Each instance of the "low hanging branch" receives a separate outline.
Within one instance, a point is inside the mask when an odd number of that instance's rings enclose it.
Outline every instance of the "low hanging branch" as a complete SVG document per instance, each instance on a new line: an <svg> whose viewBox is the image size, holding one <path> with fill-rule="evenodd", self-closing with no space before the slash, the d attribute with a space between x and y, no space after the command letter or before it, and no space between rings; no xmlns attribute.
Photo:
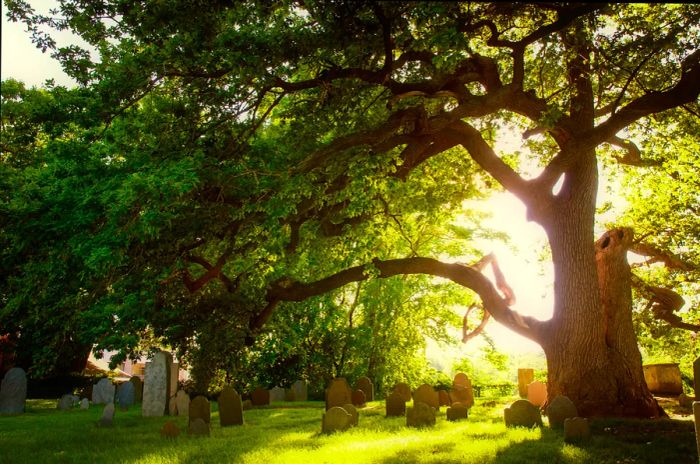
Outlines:
<svg viewBox="0 0 700 464"><path fill-rule="evenodd" d="M674 312L681 309L685 303L683 297L674 291L666 288L649 285L643 282L639 279L634 279L633 283L635 287L648 296L649 300L645 310L650 310L656 319L663 320L673 327L693 331L700 331L700 324L693 324L686 322Z"/></svg>

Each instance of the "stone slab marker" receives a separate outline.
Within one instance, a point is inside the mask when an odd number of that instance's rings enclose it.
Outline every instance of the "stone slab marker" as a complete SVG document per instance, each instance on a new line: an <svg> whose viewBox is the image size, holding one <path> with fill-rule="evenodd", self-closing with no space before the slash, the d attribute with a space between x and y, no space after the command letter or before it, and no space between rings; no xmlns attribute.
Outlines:
<svg viewBox="0 0 700 464"><path fill-rule="evenodd" d="M451 406L451 402L449 394L446 390L438 390L438 395L440 406Z"/></svg>
<svg viewBox="0 0 700 464"><path fill-rule="evenodd" d="M270 391L266 389L259 387L251 393L251 402L253 406L265 406L270 404L271 398Z"/></svg>
<svg viewBox="0 0 700 464"><path fill-rule="evenodd" d="M341 407L346 404L352 404L352 392L346 378L334 378L325 392L325 401L326 411L333 407L337 406Z"/></svg>
<svg viewBox="0 0 700 464"><path fill-rule="evenodd" d="M516 401L509 407L504 410L504 419L506 427L521 426L528 427L541 426L542 424L541 414L539 408L528 401L529 400L522 399Z"/></svg>
<svg viewBox="0 0 700 464"><path fill-rule="evenodd" d="M172 357L170 353L161 351L155 355L152 361L146 363L143 394L142 415L146 417L164 416L168 410L168 395L169 391Z"/></svg>
<svg viewBox="0 0 700 464"><path fill-rule="evenodd" d="M114 403L115 393L116 387L109 378L103 378L94 385L92 395L92 400L93 404L107 404Z"/></svg>
<svg viewBox="0 0 700 464"><path fill-rule="evenodd" d="M113 420L115 412L115 407L113 402L107 404L104 409L100 420L98 424L101 427L111 427L113 424Z"/></svg>
<svg viewBox="0 0 700 464"><path fill-rule="evenodd" d="M698 449L699 463L700 461L700 401L695 401L693 404L693 408L695 427L696 439L697 451Z"/></svg>
<svg viewBox="0 0 700 464"><path fill-rule="evenodd" d="M364 391L366 401L373 401L374 397L373 392L373 385L371 380L365 376L359 378L354 389Z"/></svg>
<svg viewBox="0 0 700 464"><path fill-rule="evenodd" d="M270 390L270 402L281 402L285 400L285 396L286 396L284 388L278 387L280 386L276 386Z"/></svg>
<svg viewBox="0 0 700 464"><path fill-rule="evenodd" d="M434 409L425 403L419 402L414 402L414 406L406 409L406 425L410 427L422 427L435 425L436 421Z"/></svg>
<svg viewBox="0 0 700 464"><path fill-rule="evenodd" d="M474 400L473 391L471 385L467 386L458 385L454 385L449 393L451 404L459 403L464 404L467 408L471 408L474 404Z"/></svg>
<svg viewBox="0 0 700 464"><path fill-rule="evenodd" d="M448 421L456 421L468 418L468 408L464 405L460 403L455 403L455 405L447 408L446 413L446 417Z"/></svg>
<svg viewBox="0 0 700 464"><path fill-rule="evenodd" d="M188 394L183 390L179 390L176 395L175 401L177 405L177 414L180 416L188 416L189 414L190 398Z"/></svg>
<svg viewBox="0 0 700 464"><path fill-rule="evenodd" d="M534 369L518 369L518 388L519 394L521 398L527 398L527 385L533 382L534 378Z"/></svg>
<svg viewBox="0 0 700 464"><path fill-rule="evenodd" d="M123 382L117 389L117 401L121 410L126 410L135 403L135 387L133 383L129 382Z"/></svg>
<svg viewBox="0 0 700 464"><path fill-rule="evenodd" d="M63 394L59 401L58 400L57 409L62 410L69 410L73 408L73 396L69 394Z"/></svg>
<svg viewBox="0 0 700 464"><path fill-rule="evenodd" d="M220 425L223 427L237 425L243 425L244 421L242 412L243 410L241 397L231 386L225 386L218 398Z"/></svg>
<svg viewBox="0 0 700 464"><path fill-rule="evenodd" d="M202 419L205 423L209 424L211 421L211 411L210 404L208 400L205 396L199 395L194 398L190 403L188 412L189 420L188 422L191 423L196 419Z"/></svg>
<svg viewBox="0 0 700 464"><path fill-rule="evenodd" d="M563 427L565 422L567 419L577 417L578 413L577 409L573 402L568 397L561 395L556 395L548 405L546 409L546 413L549 420L549 424L551 428L559 428Z"/></svg>
<svg viewBox="0 0 700 464"><path fill-rule="evenodd" d="M134 384L135 400L137 402L141 402L143 397L143 383L140 377L134 376L128 381Z"/></svg>
<svg viewBox="0 0 700 464"><path fill-rule="evenodd" d="M395 385L392 391L397 393L403 398L404 402L406 402L410 401L412 396L411 393L411 389L409 385L405 383L401 382Z"/></svg>
<svg viewBox="0 0 700 464"><path fill-rule="evenodd" d="M177 396L179 376L179 363L173 362L171 365L171 372L169 382L169 415L174 416L178 414L176 398Z"/></svg>
<svg viewBox="0 0 700 464"><path fill-rule="evenodd" d="M424 403L436 410L439 409L440 404L439 401L439 396L437 392L433 388L433 387L427 384L422 384L424 385L419 386L413 394L413 400L415 404L419 402Z"/></svg>
<svg viewBox="0 0 700 464"><path fill-rule="evenodd" d="M332 433L338 431L343 431L349 429L352 425L352 415L343 408L338 406L334 406L327 410L322 417L322 433Z"/></svg>
<svg viewBox="0 0 700 464"><path fill-rule="evenodd" d="M354 390L352 393L352 404L357 407L364 407L366 404L366 399L365 394L363 390Z"/></svg>
<svg viewBox="0 0 700 464"><path fill-rule="evenodd" d="M308 390L306 382L302 380L298 380L292 385L291 389L294 397L294 401L308 401Z"/></svg>
<svg viewBox="0 0 700 464"><path fill-rule="evenodd" d="M588 439L590 436L590 428L588 419L579 417L566 418L563 423L564 431L564 441L567 443L576 443Z"/></svg>
<svg viewBox="0 0 700 464"><path fill-rule="evenodd" d="M359 413L357 409L354 405L350 404L347 404L342 406L346 411L347 413L351 415L351 425L356 427L359 423Z"/></svg>
<svg viewBox="0 0 700 464"><path fill-rule="evenodd" d="M188 427L188 435L204 435L209 436L210 432L210 425L202 420L201 418L198 418L193 421L191 421Z"/></svg>
<svg viewBox="0 0 700 464"><path fill-rule="evenodd" d="M700 357L698 357L693 364L694 386L695 398L700 400Z"/></svg>
<svg viewBox="0 0 700 464"><path fill-rule="evenodd" d="M401 417L405 415L406 409L406 403L401 395L396 392L394 392L386 398L386 417Z"/></svg>
<svg viewBox="0 0 700 464"><path fill-rule="evenodd" d="M8 370L0 384L0 413L5 414L20 414L24 412L25 408L25 403L27 392L27 380L25 370L16 367Z"/></svg>
<svg viewBox="0 0 700 464"><path fill-rule="evenodd" d="M547 397L547 387L544 383L537 381L532 381L527 387L527 399L533 404L540 407L546 403Z"/></svg>

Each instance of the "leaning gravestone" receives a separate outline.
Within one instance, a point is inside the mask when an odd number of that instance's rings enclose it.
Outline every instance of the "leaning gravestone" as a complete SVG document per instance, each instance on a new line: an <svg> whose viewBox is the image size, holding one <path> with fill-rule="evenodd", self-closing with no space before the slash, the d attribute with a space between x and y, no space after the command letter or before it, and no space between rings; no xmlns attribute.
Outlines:
<svg viewBox="0 0 700 464"><path fill-rule="evenodd" d="M409 385L405 383L401 382L395 385L392 391L397 393L403 398L404 402L406 402L410 401L412 396L411 393L411 389Z"/></svg>
<svg viewBox="0 0 700 464"><path fill-rule="evenodd" d="M534 369L518 369L518 387L519 395L523 398L527 397L527 386L534 381Z"/></svg>
<svg viewBox="0 0 700 464"><path fill-rule="evenodd" d="M406 411L406 403L403 398L399 393L395 392L386 398L386 417L395 417L404 416Z"/></svg>
<svg viewBox="0 0 700 464"><path fill-rule="evenodd" d="M504 410L504 414L505 426L510 427L516 426L533 427L536 425L541 426L542 424L541 416L539 408L531 403L527 400L522 399L516 401L509 407Z"/></svg>
<svg viewBox="0 0 700 464"><path fill-rule="evenodd" d="M59 401L58 400L57 409L65 411L73 408L74 401L73 400L73 395L67 394L63 394Z"/></svg>
<svg viewBox="0 0 700 464"><path fill-rule="evenodd" d="M242 412L243 410L241 397L231 386L225 386L218 398L220 425L223 427L237 425L243 425L244 421Z"/></svg>
<svg viewBox="0 0 700 464"><path fill-rule="evenodd" d="M573 402L567 397L562 395L558 395L552 399L546 408L546 414L549 419L549 424L551 428L562 428L566 419L577 417L578 413L577 409Z"/></svg>
<svg viewBox="0 0 700 464"><path fill-rule="evenodd" d="M113 424L113 420L115 412L115 407L113 402L107 404L104 409L102 416L98 424L101 427L111 427Z"/></svg>
<svg viewBox="0 0 700 464"><path fill-rule="evenodd" d="M694 388L695 398L700 400L700 356L694 361L693 366L694 384Z"/></svg>
<svg viewBox="0 0 700 464"><path fill-rule="evenodd" d="M162 351L155 354L152 361L146 363L143 395L142 414L147 417L162 416L168 411L169 390L172 358L171 354Z"/></svg>
<svg viewBox="0 0 700 464"><path fill-rule="evenodd" d="M278 386L276 386L270 390L270 402L281 402L285 400L285 389Z"/></svg>
<svg viewBox="0 0 700 464"><path fill-rule="evenodd" d="M436 410L439 409L440 404L439 401L439 396L437 392L433 388L433 387L427 384L422 384L424 385L419 386L413 394L413 400L415 404L419 402L424 403Z"/></svg>
<svg viewBox="0 0 700 464"><path fill-rule="evenodd" d="M109 378L104 378L99 381L93 386L92 399L93 404L109 404L114 402L115 390L115 386Z"/></svg>
<svg viewBox="0 0 700 464"><path fill-rule="evenodd" d="M341 407L346 404L352 404L352 393L348 383L345 378L334 378L332 381L330 386L325 390L325 403L326 411L333 407L337 406Z"/></svg>
<svg viewBox="0 0 700 464"><path fill-rule="evenodd" d="M576 443L584 440L590 438L590 428L588 419L579 417L566 418L563 423L564 429L564 441L567 443Z"/></svg>
<svg viewBox="0 0 700 464"><path fill-rule="evenodd" d="M27 392L27 382L26 375L23 369L15 367L7 371L0 385L0 414L20 414L24 412L25 408L25 403Z"/></svg>
<svg viewBox="0 0 700 464"><path fill-rule="evenodd" d="M346 404L342 406L352 417L351 424L353 426L357 426L359 423L359 413L357 409L354 405L350 404Z"/></svg>
<svg viewBox="0 0 700 464"><path fill-rule="evenodd" d="M265 406L270 404L271 399L270 391L266 389L259 387L251 393L251 401L253 406Z"/></svg>
<svg viewBox="0 0 700 464"><path fill-rule="evenodd" d="M179 416L188 416L189 414L190 398L188 394L183 390L178 390L176 397L177 411Z"/></svg>
<svg viewBox="0 0 700 464"><path fill-rule="evenodd" d="M546 384L538 381L532 381L527 387L527 399L533 404L540 407L546 403L547 397L547 388Z"/></svg>
<svg viewBox="0 0 700 464"><path fill-rule="evenodd" d="M117 389L117 401L121 410L126 411L131 406L135 403L135 388L133 383L129 382L123 382Z"/></svg>
<svg viewBox="0 0 700 464"><path fill-rule="evenodd" d="M291 387L291 393L292 401L308 401L308 390L306 382L302 380L297 380Z"/></svg>
<svg viewBox="0 0 700 464"><path fill-rule="evenodd" d="M436 421L434 409L430 406L424 403L414 401L414 406L406 409L406 425L410 427L415 427L434 426Z"/></svg>
<svg viewBox="0 0 700 464"><path fill-rule="evenodd" d="M365 394L363 390L356 390L352 392L352 404L357 407L364 407L366 404L366 399Z"/></svg>
<svg viewBox="0 0 700 464"><path fill-rule="evenodd" d="M199 395L192 400L189 405L188 415L190 424L197 419L202 419L205 423L209 424L211 420L211 413L210 404L208 400L205 396Z"/></svg>
<svg viewBox="0 0 700 464"><path fill-rule="evenodd" d="M352 415L349 413L342 407L334 406L327 410L322 417L322 433L332 433L338 431L343 431L349 429L352 425Z"/></svg>
<svg viewBox="0 0 700 464"><path fill-rule="evenodd" d="M468 408L464 405L460 403L455 403L452 407L448 407L446 411L446 417L448 421L456 421L468 418Z"/></svg>
<svg viewBox="0 0 700 464"><path fill-rule="evenodd" d="M143 397L143 383L140 378L141 377L134 376L128 381L130 382L134 385L135 399L136 402L141 402Z"/></svg>
<svg viewBox="0 0 700 464"><path fill-rule="evenodd" d="M366 401L373 401L374 398L373 393L373 385L371 381L368 377L364 376L360 377L356 383L355 389L360 390L364 392Z"/></svg>

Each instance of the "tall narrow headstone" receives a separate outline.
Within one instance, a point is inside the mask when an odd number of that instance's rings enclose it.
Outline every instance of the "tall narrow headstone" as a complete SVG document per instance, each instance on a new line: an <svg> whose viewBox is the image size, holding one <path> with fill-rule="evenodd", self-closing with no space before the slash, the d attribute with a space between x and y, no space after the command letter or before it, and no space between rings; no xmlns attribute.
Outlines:
<svg viewBox="0 0 700 464"><path fill-rule="evenodd" d="M413 398L414 404L419 402L424 403L436 410L439 409L439 396L432 386L425 384L419 386L413 394Z"/></svg>
<svg viewBox="0 0 700 464"><path fill-rule="evenodd" d="M550 428L562 428L566 419L577 417L578 413L576 406L567 396L556 395L549 403L546 409L546 415L548 416Z"/></svg>
<svg viewBox="0 0 700 464"><path fill-rule="evenodd" d="M115 386L110 379L104 378L99 381L93 387L92 396L92 400L93 404L109 404L114 402L115 392Z"/></svg>
<svg viewBox="0 0 700 464"><path fill-rule="evenodd" d="M177 397L179 374L179 363L173 362L171 365L171 371L169 381L169 415L173 416L178 414L177 405Z"/></svg>
<svg viewBox="0 0 700 464"><path fill-rule="evenodd" d="M406 402L398 392L394 392L386 398L386 417L395 417L404 416L406 411Z"/></svg>
<svg viewBox="0 0 700 464"><path fill-rule="evenodd" d="M693 364L694 386L695 398L700 400L700 357L698 357Z"/></svg>
<svg viewBox="0 0 700 464"><path fill-rule="evenodd" d="M134 385L135 401L137 402L141 402L143 397L143 383L140 377L134 376L129 380Z"/></svg>
<svg viewBox="0 0 700 464"><path fill-rule="evenodd" d="M534 369L518 369L518 388L519 394L521 398L527 398L527 387L534 379Z"/></svg>
<svg viewBox="0 0 700 464"><path fill-rule="evenodd" d="M359 378L354 389L358 390L362 390L364 392L366 401L373 401L374 398L373 393L373 385L371 381L368 377L364 376Z"/></svg>
<svg viewBox="0 0 700 464"><path fill-rule="evenodd" d="M148 417L165 415L168 410L168 395L169 391L172 357L169 353L161 351L154 356L151 362L146 363L143 394L142 415Z"/></svg>
<svg viewBox="0 0 700 464"><path fill-rule="evenodd" d="M87 398L83 398L80 402L80 408L81 410L85 410L89 409L89 401Z"/></svg>
<svg viewBox="0 0 700 464"><path fill-rule="evenodd" d="M693 404L693 408L695 427L696 439L696 443L698 452L698 456L700 456L700 401L695 401Z"/></svg>
<svg viewBox="0 0 700 464"><path fill-rule="evenodd" d="M218 399L220 424L222 427L236 425L243 425L244 421L242 411L243 411L241 397L234 389L229 386L223 387L223 389Z"/></svg>
<svg viewBox="0 0 700 464"><path fill-rule="evenodd" d="M331 408L337 406L342 407L346 404L352 404L352 392L345 378L334 378L325 392L325 406L327 411Z"/></svg>
<svg viewBox="0 0 700 464"><path fill-rule="evenodd" d="M188 394L183 390L179 390L176 396L177 412L179 416L188 416L189 414L190 398Z"/></svg>
<svg viewBox="0 0 700 464"><path fill-rule="evenodd" d="M544 405L547 399L547 385L541 382L537 381L533 381L528 385L527 398L531 403L537 406L541 406Z"/></svg>
<svg viewBox="0 0 700 464"><path fill-rule="evenodd" d="M438 390L438 395L441 408L443 406L451 406L452 403L450 399L449 393L445 390L440 389L442 390Z"/></svg>

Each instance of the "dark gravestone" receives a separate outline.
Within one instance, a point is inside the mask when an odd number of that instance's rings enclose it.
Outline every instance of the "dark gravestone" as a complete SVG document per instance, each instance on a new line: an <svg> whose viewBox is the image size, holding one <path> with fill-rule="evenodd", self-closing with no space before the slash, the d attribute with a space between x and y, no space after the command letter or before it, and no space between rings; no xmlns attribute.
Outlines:
<svg viewBox="0 0 700 464"><path fill-rule="evenodd" d="M454 406L447 408L446 413L446 417L448 421L456 421L468 418L468 408L464 405L460 403L455 403Z"/></svg>
<svg viewBox="0 0 700 464"><path fill-rule="evenodd" d="M270 391L266 389L260 387L251 393L251 402L253 406L264 406L269 405L271 401L270 396Z"/></svg>
<svg viewBox="0 0 700 464"><path fill-rule="evenodd" d="M364 376L364 377L359 378L354 389L364 391L366 401L373 401L374 398L373 393L373 385L371 381L368 377Z"/></svg>
<svg viewBox="0 0 700 464"><path fill-rule="evenodd" d="M453 386L458 385L463 386L467 386L467 385L471 386L471 383L469 377L464 373L460 372L455 375L455 376L453 380Z"/></svg>
<svg viewBox="0 0 700 464"><path fill-rule="evenodd" d="M539 408L528 401L523 399L516 401L509 407L504 410L504 419L506 427L521 426L528 427L541 426L542 424L541 416Z"/></svg>
<svg viewBox="0 0 700 464"><path fill-rule="evenodd" d="M111 427L113 424L113 420L115 412L115 407L113 402L106 405L103 411L102 416L98 424L101 427Z"/></svg>
<svg viewBox="0 0 700 464"><path fill-rule="evenodd" d="M692 407L694 416L695 430L696 438L696 442L698 454L700 457L700 401L694 401Z"/></svg>
<svg viewBox="0 0 700 464"><path fill-rule="evenodd" d="M404 417L406 410L406 403L403 398L399 393L395 392L386 398L386 417Z"/></svg>
<svg viewBox="0 0 700 464"><path fill-rule="evenodd" d="M433 389L433 387L427 384L422 384L424 385L419 386L413 394L413 399L414 403L424 403L432 408L438 410L440 405L438 393Z"/></svg>
<svg viewBox="0 0 700 464"><path fill-rule="evenodd" d="M200 418L196 418L198 419L191 420L188 427L188 433L191 435L199 435L208 436L210 433L210 424L206 422Z"/></svg>
<svg viewBox="0 0 700 464"><path fill-rule="evenodd" d="M564 441L567 443L576 443L588 439L590 436L590 428L588 419L579 417L574 417L570 418L566 418L563 423L564 431Z"/></svg>
<svg viewBox="0 0 700 464"><path fill-rule="evenodd" d="M249 410L253 409L253 405L251 401L252 400L246 400L242 402L242 407L243 411Z"/></svg>
<svg viewBox="0 0 700 464"><path fill-rule="evenodd" d="M700 400L700 357L698 357L693 364L694 386L694 394L696 400Z"/></svg>
<svg viewBox="0 0 700 464"><path fill-rule="evenodd" d="M241 398L235 390L229 386L225 386L218 398L220 425L223 427L237 425L243 425L244 421L242 412L243 410Z"/></svg>
<svg viewBox="0 0 700 464"><path fill-rule="evenodd" d="M115 391L115 387L111 380L107 378L104 378L99 381L93 386L92 399L93 404L109 404L114 402Z"/></svg>
<svg viewBox="0 0 700 464"><path fill-rule="evenodd" d="M161 436L168 438L177 438L180 434L180 430L174 421L168 419L163 426L160 431Z"/></svg>
<svg viewBox="0 0 700 464"><path fill-rule="evenodd" d="M365 394L363 390L355 390L352 394L352 404L357 407L363 407L366 405L366 401Z"/></svg>
<svg viewBox="0 0 700 464"><path fill-rule="evenodd" d="M407 402L411 400L411 390L409 385L405 383L401 382L402 383L397 383L394 387L392 391L397 393L403 398L404 402Z"/></svg>
<svg viewBox="0 0 700 464"><path fill-rule="evenodd" d="M552 399L546 408L546 414L549 420L549 424L551 428L562 428L566 419L576 417L579 415L576 407L572 401L566 396L558 395Z"/></svg>
<svg viewBox="0 0 700 464"><path fill-rule="evenodd" d="M65 411L73 408L74 403L73 399L73 395L65 394L59 400L57 405L57 409Z"/></svg>
<svg viewBox="0 0 700 464"><path fill-rule="evenodd" d="M134 389L135 399L136 402L141 402L143 397L143 383L140 378L141 377L134 376L128 381L130 382L134 385Z"/></svg>
<svg viewBox="0 0 700 464"><path fill-rule="evenodd" d="M325 412L322 417L322 433L332 433L338 431L343 431L349 429L352 425L352 415L345 410L344 408L335 406Z"/></svg>
<svg viewBox="0 0 700 464"><path fill-rule="evenodd" d="M451 400L449 394L446 390L438 390L438 394L439 402L440 406L451 406Z"/></svg>
<svg viewBox="0 0 700 464"><path fill-rule="evenodd" d="M466 386L460 385L453 385L449 395L450 395L451 404L458 403L464 404L467 408L471 408L474 404L474 400L473 391L471 385Z"/></svg>
<svg viewBox="0 0 700 464"><path fill-rule="evenodd" d="M430 406L421 402L414 402L414 406L406 409L406 425L410 427L422 427L435 425L436 419L434 409Z"/></svg>
<svg viewBox="0 0 700 464"><path fill-rule="evenodd" d="M353 426L357 426L359 423L359 414L357 410L354 405L350 404L347 404L342 406L351 416L352 417L351 424Z"/></svg>
<svg viewBox="0 0 700 464"><path fill-rule="evenodd" d="M210 404L207 398L201 395L199 395L192 400L189 405L189 409L188 413L189 417L189 423L197 419L201 419L208 424L210 423L211 415Z"/></svg>
<svg viewBox="0 0 700 464"><path fill-rule="evenodd" d="M129 382L123 382L117 389L117 402L121 410L126 411L131 406L135 403L135 387L133 383Z"/></svg>
<svg viewBox="0 0 700 464"><path fill-rule="evenodd" d="M352 404L352 392L345 378L337 378L332 381L330 386L325 390L325 403L326 411L333 407L337 406L341 407L346 404Z"/></svg>

